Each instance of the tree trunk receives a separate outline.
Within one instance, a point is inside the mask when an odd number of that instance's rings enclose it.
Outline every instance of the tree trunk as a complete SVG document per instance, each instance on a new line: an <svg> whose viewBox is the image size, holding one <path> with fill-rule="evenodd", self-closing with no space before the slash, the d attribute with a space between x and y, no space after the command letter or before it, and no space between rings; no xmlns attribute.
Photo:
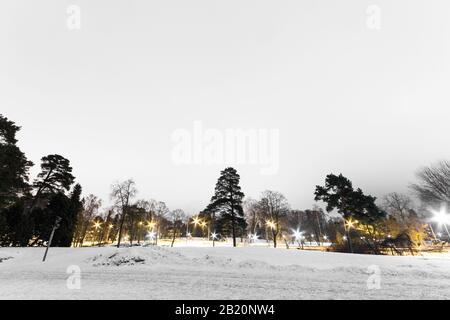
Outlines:
<svg viewBox="0 0 450 320"><path fill-rule="evenodd" d="M171 246L172 248L174 245L174 244L176 236L176 229L174 224L173 235Z"/></svg>
<svg viewBox="0 0 450 320"><path fill-rule="evenodd" d="M122 213L121 221L119 229L118 241L117 248L120 248L122 234L123 226L125 218L125 214L126 212L124 209Z"/></svg>
<svg viewBox="0 0 450 320"><path fill-rule="evenodd" d="M235 230L235 220L233 215L232 227L233 243L233 247L237 247L236 237Z"/></svg>
<svg viewBox="0 0 450 320"><path fill-rule="evenodd" d="M278 232L273 231L272 234L273 234L273 238L274 248L277 248L277 236Z"/></svg>

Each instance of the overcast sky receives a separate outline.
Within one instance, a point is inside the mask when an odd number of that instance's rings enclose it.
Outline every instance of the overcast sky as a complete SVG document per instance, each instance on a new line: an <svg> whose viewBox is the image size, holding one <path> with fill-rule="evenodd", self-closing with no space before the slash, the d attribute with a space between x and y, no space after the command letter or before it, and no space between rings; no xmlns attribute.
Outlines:
<svg viewBox="0 0 450 320"><path fill-rule="evenodd" d="M256 197L265 189L277 190L285 194L293 207L303 209L313 206L314 185L322 184L327 173L343 173L366 192L378 196L394 191L406 192L418 168L450 157L450 89L450 36L449 1L279 0L169 0L150 1L86 0L61 1L1 0L0 8L0 112L23 127L19 137L21 148L36 165L32 173L36 175L40 157L57 152L69 159L85 194L94 193L109 203L110 185L116 180L135 178L140 198L163 200L173 209L181 208L191 213L204 208L212 195L220 171L226 164L176 164L172 155L175 145L171 135L183 129L193 133L194 122L199 121L203 127L223 132L227 129L279 130L278 172L269 175L261 174L261 165L248 163L235 166L240 174L242 188L246 195ZM69 29L66 21L74 15L66 12L70 4L80 7L81 29ZM369 28L367 8L375 4L380 10L380 30Z"/></svg>

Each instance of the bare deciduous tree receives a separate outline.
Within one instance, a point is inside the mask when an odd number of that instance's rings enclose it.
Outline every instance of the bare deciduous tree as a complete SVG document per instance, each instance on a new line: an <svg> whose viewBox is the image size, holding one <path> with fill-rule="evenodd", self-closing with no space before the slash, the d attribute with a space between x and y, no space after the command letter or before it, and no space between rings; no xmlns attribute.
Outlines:
<svg viewBox="0 0 450 320"><path fill-rule="evenodd" d="M412 200L406 195L394 192L386 195L383 199L383 206L388 213L392 216L397 217L403 222L405 222L408 216L412 204Z"/></svg>
<svg viewBox="0 0 450 320"><path fill-rule="evenodd" d="M250 198L248 198L244 200L244 211L248 227L248 229L251 234L255 234L258 227L258 226L262 226L264 223L260 206L259 202L254 199Z"/></svg>
<svg viewBox="0 0 450 320"><path fill-rule="evenodd" d="M112 185L111 198L114 200L115 204L119 209L121 213L117 248L121 247L120 246L123 228L125 218L127 214L130 207L130 202L132 198L134 198L137 193L137 190L135 186L135 182L131 179L122 182L118 182Z"/></svg>
<svg viewBox="0 0 450 320"><path fill-rule="evenodd" d="M88 230L90 225L94 218L98 215L98 211L102 204L102 201L96 195L91 194L83 199L83 209L80 213L78 217L78 221L77 226L75 233L75 241L74 246L82 246Z"/></svg>
<svg viewBox="0 0 450 320"><path fill-rule="evenodd" d="M430 206L435 206L443 204L450 204L450 162L446 161L442 161L436 165L428 167L422 168L417 174L419 181L417 184L413 184L411 187L422 202Z"/></svg>
<svg viewBox="0 0 450 320"><path fill-rule="evenodd" d="M174 210L169 213L169 217L172 225L172 240L171 247L173 247L178 231L181 235L181 229L183 225L183 223L184 219L185 221L186 215L183 210L179 209L175 209L177 210Z"/></svg>
<svg viewBox="0 0 450 320"><path fill-rule="evenodd" d="M277 238L281 230L281 219L284 218L289 211L289 205L284 195L278 192L268 190L263 192L260 202L260 206L262 211L264 215L268 221L268 226L272 232L274 246L276 249L277 243Z"/></svg>

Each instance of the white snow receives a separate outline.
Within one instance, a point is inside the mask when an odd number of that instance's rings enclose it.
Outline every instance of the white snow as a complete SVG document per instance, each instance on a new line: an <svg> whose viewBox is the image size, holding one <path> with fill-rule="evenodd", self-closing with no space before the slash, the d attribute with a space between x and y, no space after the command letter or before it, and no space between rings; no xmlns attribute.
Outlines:
<svg viewBox="0 0 450 320"><path fill-rule="evenodd" d="M51 248L46 263L41 262L45 248L0 248L0 299L257 299L450 299L450 255L402 257L363 255L254 247L235 248L223 247L175 247L141 247L125 248L103 247L99 248ZM67 273L68 266L78 266L80 270L81 289L68 289L67 280L72 275ZM367 284L368 279L373 279L373 270L380 269L380 289L370 289Z"/></svg>

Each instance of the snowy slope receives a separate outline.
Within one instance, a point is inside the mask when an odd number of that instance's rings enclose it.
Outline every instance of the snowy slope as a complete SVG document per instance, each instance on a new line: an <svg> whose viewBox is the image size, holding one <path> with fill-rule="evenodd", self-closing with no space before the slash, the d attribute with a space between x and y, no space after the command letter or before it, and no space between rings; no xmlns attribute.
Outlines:
<svg viewBox="0 0 450 320"><path fill-rule="evenodd" d="M179 248L147 247L121 248L106 247L102 248L51 248L47 262L41 263L44 248L0 248L0 299L376 299L450 299L450 256L405 257L375 256L264 248L210 248L188 247ZM69 289L67 283L69 266L76 266L80 269L81 289ZM380 289L369 289L366 283L374 270L380 270Z"/></svg>

